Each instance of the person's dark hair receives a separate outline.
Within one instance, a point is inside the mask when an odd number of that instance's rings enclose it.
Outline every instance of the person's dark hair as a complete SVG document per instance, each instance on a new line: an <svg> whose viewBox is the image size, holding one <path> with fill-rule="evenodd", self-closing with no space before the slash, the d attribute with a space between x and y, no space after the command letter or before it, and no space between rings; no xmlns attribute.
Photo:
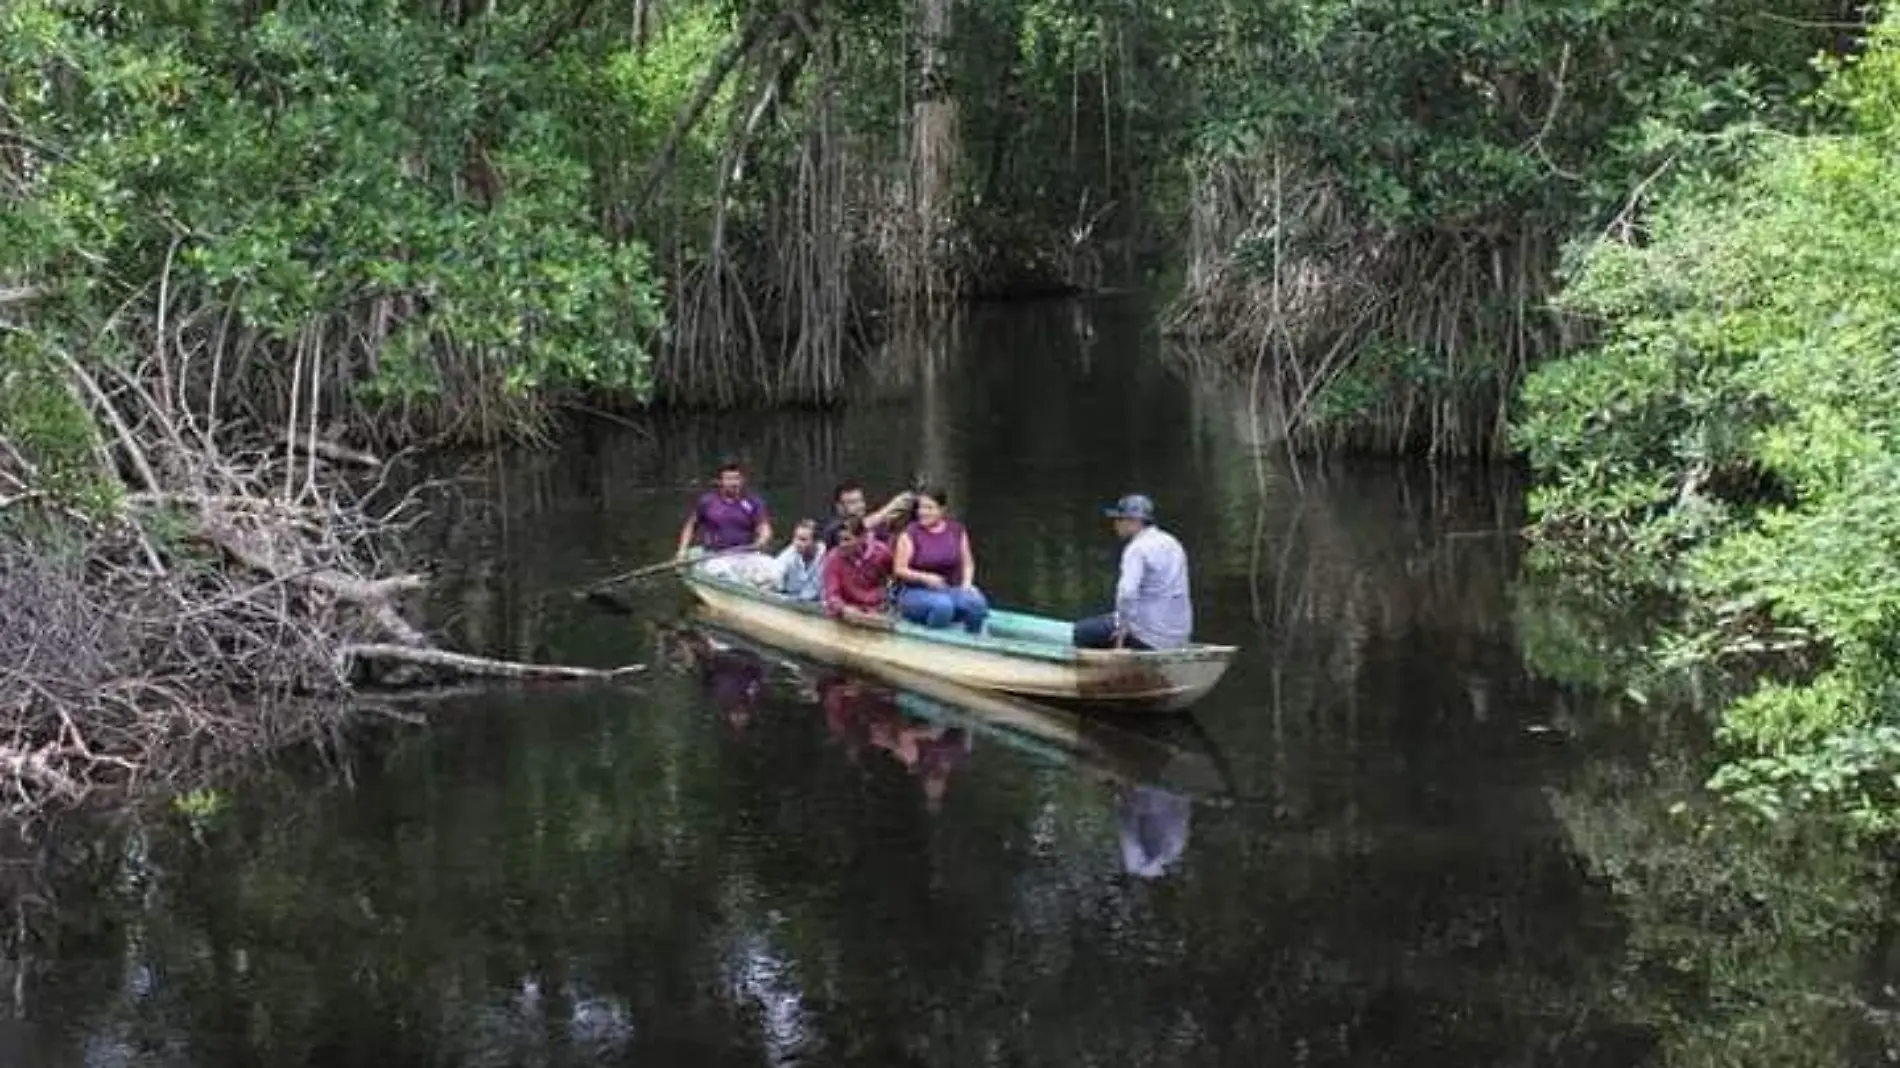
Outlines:
<svg viewBox="0 0 1900 1068"><path fill-rule="evenodd" d="M853 491L862 493L864 489L861 483L854 480L847 480L838 484L835 488L831 499L834 505L846 494Z"/></svg>
<svg viewBox="0 0 1900 1068"><path fill-rule="evenodd" d="M946 489L938 485L928 485L920 488L917 492L917 497L927 497L936 502L940 508L947 509L950 502Z"/></svg>
<svg viewBox="0 0 1900 1068"><path fill-rule="evenodd" d="M743 474L744 470L743 465L736 460L729 459L722 462L716 470L716 477L721 476L729 472Z"/></svg>
<svg viewBox="0 0 1900 1068"><path fill-rule="evenodd" d="M855 538L864 538L867 534L867 526L863 517L854 515L845 519L840 529L840 537L848 536Z"/></svg>

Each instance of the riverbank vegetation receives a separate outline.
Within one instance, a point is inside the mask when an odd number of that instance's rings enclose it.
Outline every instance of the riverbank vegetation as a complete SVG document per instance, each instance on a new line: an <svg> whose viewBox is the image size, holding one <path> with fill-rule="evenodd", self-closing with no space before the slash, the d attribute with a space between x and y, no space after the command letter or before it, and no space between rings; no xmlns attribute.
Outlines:
<svg viewBox="0 0 1900 1068"><path fill-rule="evenodd" d="M62 455L0 439L0 722L0 816L23 816L82 801L188 788L242 760L298 742L321 740L349 714L394 691L429 692L444 682L470 678L593 680L620 678L638 668L605 670L491 660L445 650L408 616L428 577L398 570L398 536L414 521L420 485L395 493L382 460L311 436L286 441L250 436L154 388L179 380L179 370L160 348L156 368L105 366L117 379L106 383L74 364L69 381L78 398L46 390L17 364L0 375L0 402L14 419L35 419L34 404L53 409L50 426L86 425L59 405L83 405L109 432Z"/></svg>
<svg viewBox="0 0 1900 1068"><path fill-rule="evenodd" d="M1856 7L1800 0L1744 11L1713 2L1640 9L1593 0L1541 0L1496 11L1383 3L1112 5L1086 0L601 5L582 0L114 4L100 0L18 0L0 13L0 241L1 438L7 443L11 534L44 548L93 524L119 531L148 566L169 551L153 495L221 493L192 472L219 471L294 507L342 456L418 444L544 436L562 409L831 402L843 396L865 350L956 297L1088 287L1130 273L1171 234L1183 240L1187 267L1172 327L1245 369L1276 430L1305 441L1458 455L1501 451L1506 408L1529 368L1605 332L1615 353L1643 301L1664 308L1628 266L1713 298L1736 279L1709 272L1780 245L1723 244L1722 182L1773 199L1769 149L1855 112L1846 100L1805 108L1818 76L1809 58L1858 48ZM1682 539L1743 516L1708 504L1763 490L1797 497L1853 460L1787 435L1746 464L1725 459L1775 408L1746 400L1696 409L1707 443L1646 460L1604 508L1641 509L1641 492L1682 462L1681 507L1641 529ZM1771 601L1837 630L1791 660L1802 694L1834 694L1820 719L1854 720L1852 686L1885 663L1871 615L1775 588L1734 620ZM1566 362L1538 387L1522 441L1559 479L1619 452L1624 415L1558 429L1559 394L1641 387L1657 355L1592 382ZM1563 305L1548 307L1565 241L1599 233L1607 245L1657 239L1657 249L1601 252ZM1707 555L1742 585L1770 521L1759 508L1756 538ZM1840 415L1812 386L1792 427ZM1550 497L1552 525L1594 511ZM1866 246L1828 261L1857 270L1875 262ZM1749 623L1755 644L1796 640ZM1784 237L1814 223L1788 207ZM1875 499L1856 482L1838 501ZM1802 240L1801 257L1837 255Z"/></svg>
<svg viewBox="0 0 1900 1068"><path fill-rule="evenodd" d="M1856 58L1823 64L1829 79L1811 102L1817 131L1799 136L1762 132L1746 139L1740 173L1679 187L1631 240L1595 244L1563 299L1566 310L1591 322L1599 343L1584 353L1546 365L1531 377L1518 438L1546 482L1533 500L1538 534L1557 565L1575 573L1587 559L1622 586L1662 591L1677 609L1648 662L1657 672L1714 677L1727 763L1714 782L1763 815L1818 814L1880 839L1893 835L1900 798L1900 576L1893 551L1900 538L1900 447L1892 413L1900 402L1900 279L1892 250L1900 244L1899 177L1892 166L1900 140L1900 22L1889 16Z"/></svg>
<svg viewBox="0 0 1900 1068"><path fill-rule="evenodd" d="M1178 333L1215 342L1255 376L1262 401L1297 440L1315 444L1440 455L1503 455L1508 408L1528 368L1589 338L1549 306L1566 243L1638 228L1659 193L1688 177L1727 170L1735 160L1733 131L1757 125L1798 126L1815 53L1853 44L1857 7L1838 3L1780 3L1746 9L1713 1L1643 6L1583 0L1537 0L1489 9L1454 3L1312 2L1253 5L1248 16L1205 15L1217 24L1194 62L1208 103L1193 146L1188 277L1174 320Z"/></svg>
<svg viewBox="0 0 1900 1068"><path fill-rule="evenodd" d="M531 435L566 401L613 408L655 399L686 405L837 401L848 365L893 322L963 294L1058 290L1101 280L1104 231L1130 216L1144 155L1128 146L1171 118L1135 110L1129 88L1146 63L1125 27L1070 2L970 5L953 17L950 0L881 4L750 3L611 6L576 0L473 5L454 0L263 5L206 0L161 5L25 0L7 7L0 63L0 192L9 206L0 272L12 315L76 352L153 341L161 325L194 350L217 343L193 374L281 423L294 397L368 444Z"/></svg>

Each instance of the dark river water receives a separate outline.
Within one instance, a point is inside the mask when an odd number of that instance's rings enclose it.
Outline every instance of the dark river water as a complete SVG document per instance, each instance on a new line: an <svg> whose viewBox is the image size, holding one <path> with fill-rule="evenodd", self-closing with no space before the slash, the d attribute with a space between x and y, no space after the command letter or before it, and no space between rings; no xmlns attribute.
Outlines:
<svg viewBox="0 0 1900 1068"><path fill-rule="evenodd" d="M1059 303L976 313L863 384L874 400L846 411L684 419L652 427L595 429L553 451L472 462L422 538L443 577L438 629L462 647L506 656L651 667L626 689L490 694L423 707L428 727L374 720L321 761L304 755L65 850L80 872L44 910L40 957L11 972L17 1022L0 1031L0 1065L851 1065L880 1066L1637 1065L1655 1055L1655 1021L1632 1009L1628 906L1604 872L1591 800L1630 786L1635 751L1599 709L1527 668L1514 487L1471 471L1354 462L1289 467L1277 446L1261 449L1233 384L1170 369L1141 307ZM1188 720L1086 746L1021 736L973 713L726 644L683 623L679 588L656 583L621 613L574 601L575 585L668 554L689 493L727 452L746 459L780 521L818 512L841 475L890 493L920 473L945 484L974 538L993 601L1075 615L1104 608L1118 548L1097 510L1124 491L1148 491L1191 553L1199 636L1243 647L1228 677Z"/></svg>

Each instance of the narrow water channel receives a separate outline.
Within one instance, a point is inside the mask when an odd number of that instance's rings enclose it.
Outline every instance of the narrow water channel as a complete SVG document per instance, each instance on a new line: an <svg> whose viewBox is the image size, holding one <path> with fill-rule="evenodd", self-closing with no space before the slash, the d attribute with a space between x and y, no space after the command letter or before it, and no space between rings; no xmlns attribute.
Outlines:
<svg viewBox="0 0 1900 1068"><path fill-rule="evenodd" d="M329 765L301 760L115 834L79 863L105 874L61 903L57 947L13 993L29 1024L1 1034L36 1065L1127 1065L1628 1065L1644 1061L1651 1037L1614 1008L1623 921L1607 887L1588 876L1551 795L1591 760L1575 700L1524 667L1514 605L1516 490L1473 472L1357 462L1291 468L1271 448L1260 462L1233 387L1164 367L1147 310L1087 302L979 311L897 372L866 377L868 402L846 411L679 419L650 430L596 430L555 452L472 462L427 536L446 585L436 618L462 645L506 655L652 668L626 693L515 693L442 703L426 729L388 723L347 740ZM746 458L780 521L816 513L841 475L889 492L919 473L944 483L976 539L986 588L995 602L1076 615L1104 604L1117 548L1097 510L1123 491L1148 491L1192 554L1200 636L1243 646L1241 659L1188 723L1087 754L998 732L981 717L682 632L679 591L661 584L621 615L574 602L575 584L667 554L690 488L727 452ZM1185 766L1219 773L1210 797L1169 777Z"/></svg>

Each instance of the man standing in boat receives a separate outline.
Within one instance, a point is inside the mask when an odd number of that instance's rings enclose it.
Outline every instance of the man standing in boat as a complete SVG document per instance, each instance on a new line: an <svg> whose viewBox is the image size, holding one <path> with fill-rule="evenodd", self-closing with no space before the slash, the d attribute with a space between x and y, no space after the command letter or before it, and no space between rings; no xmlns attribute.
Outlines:
<svg viewBox="0 0 1900 1068"><path fill-rule="evenodd" d="M1189 591L1189 571L1186 553L1178 541L1155 524L1155 505L1148 496L1130 493L1106 511L1118 536L1126 540L1121 559L1113 613L1080 620L1074 625L1072 641L1077 648L1159 650L1178 649L1189 644L1192 627L1192 608Z"/></svg>
<svg viewBox="0 0 1900 1068"><path fill-rule="evenodd" d="M876 512L867 514L867 500L862 485L854 481L845 481L834 490L833 514L823 527L821 538L827 549L836 549L846 520L854 516L863 518L866 526L876 537L889 542L888 532L894 520L904 515L913 504L913 494L901 492Z"/></svg>
<svg viewBox="0 0 1900 1068"><path fill-rule="evenodd" d="M772 532L769 514L762 499L747 491L746 479L740 463L728 461L717 470L715 488L700 495L680 531L677 553L683 559L695 545L706 552L719 552L748 547L761 551L770 543Z"/></svg>
<svg viewBox="0 0 1900 1068"><path fill-rule="evenodd" d="M683 559L695 552L730 554L704 565L708 571L769 585L776 575L773 560L763 554L772 537L770 515L761 497L748 492L744 472L738 462L728 461L717 470L715 488L701 495L682 526L676 556Z"/></svg>

